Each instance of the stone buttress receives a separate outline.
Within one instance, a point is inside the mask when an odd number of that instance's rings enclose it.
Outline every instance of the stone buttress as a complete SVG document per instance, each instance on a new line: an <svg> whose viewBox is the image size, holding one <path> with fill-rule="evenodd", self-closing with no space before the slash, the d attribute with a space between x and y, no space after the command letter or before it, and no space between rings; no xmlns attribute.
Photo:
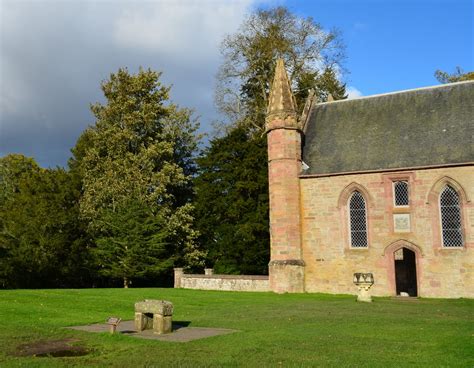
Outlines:
<svg viewBox="0 0 474 368"><path fill-rule="evenodd" d="M301 169L301 143L302 131L297 118L296 105L284 65L283 60L278 59L274 79L270 93L266 121L266 129L268 145L269 185L270 209L271 258L269 265L270 289L276 293L293 292L304 292L304 262L302 258L300 195L299 176Z"/></svg>

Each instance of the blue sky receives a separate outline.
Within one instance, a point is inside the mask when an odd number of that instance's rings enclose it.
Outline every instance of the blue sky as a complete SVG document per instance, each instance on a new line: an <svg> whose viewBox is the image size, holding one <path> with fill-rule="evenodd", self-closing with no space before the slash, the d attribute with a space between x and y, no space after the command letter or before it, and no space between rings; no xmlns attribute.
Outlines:
<svg viewBox="0 0 474 368"><path fill-rule="evenodd" d="M335 1L289 1L285 3L293 12L303 15L310 15L327 28L337 28L342 31L347 53L345 66L350 73L347 77L349 85L354 86L365 95L374 94L439 84L433 75L436 69L452 72L457 65L466 70L474 70L474 1L415 1L385 1L381 0L363 1Z"/></svg>
<svg viewBox="0 0 474 368"><path fill-rule="evenodd" d="M474 1L370 1L364 0L344 1L200 0L122 1L100 0L91 1L71 0L0 0L0 157L9 153L21 153L33 157L44 167L65 164L81 131L94 122L88 104L101 100L99 83L123 65L134 71L141 66L163 71L163 83L173 84L172 99L182 106L192 107L200 117L203 132L211 131L211 122L218 118L213 102L215 75L220 64L219 43L226 34L234 33L248 13L257 7L284 5L299 16L311 16L326 29L337 28L342 32L347 57L344 66L348 73L344 77L352 96L375 94L438 84L433 75L436 68L452 72L457 65L466 71L474 70Z"/></svg>

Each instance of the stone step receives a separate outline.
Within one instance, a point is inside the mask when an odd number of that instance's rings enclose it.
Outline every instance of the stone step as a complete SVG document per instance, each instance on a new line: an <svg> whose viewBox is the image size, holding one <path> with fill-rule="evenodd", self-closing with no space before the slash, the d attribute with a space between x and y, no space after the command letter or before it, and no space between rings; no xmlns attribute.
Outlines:
<svg viewBox="0 0 474 368"><path fill-rule="evenodd" d="M391 297L391 301L392 300L411 302L418 302L420 301L419 297L412 297L398 296L395 296Z"/></svg>

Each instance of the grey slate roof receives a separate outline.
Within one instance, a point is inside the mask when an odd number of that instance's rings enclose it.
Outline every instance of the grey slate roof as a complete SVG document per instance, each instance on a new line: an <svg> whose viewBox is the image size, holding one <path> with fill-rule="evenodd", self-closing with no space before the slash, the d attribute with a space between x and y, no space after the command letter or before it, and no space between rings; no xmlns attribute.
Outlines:
<svg viewBox="0 0 474 368"><path fill-rule="evenodd" d="M470 81L356 99L317 104L313 108L306 125L303 149L303 161L310 167L301 174L308 175L379 170L474 162L474 81Z"/></svg>

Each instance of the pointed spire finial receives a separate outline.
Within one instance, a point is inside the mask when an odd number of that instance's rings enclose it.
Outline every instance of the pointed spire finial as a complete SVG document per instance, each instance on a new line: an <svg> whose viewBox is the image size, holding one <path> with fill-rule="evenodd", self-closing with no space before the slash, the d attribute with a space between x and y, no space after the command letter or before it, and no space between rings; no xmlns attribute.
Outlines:
<svg viewBox="0 0 474 368"><path fill-rule="evenodd" d="M276 119L283 121L287 121L291 126L296 127L296 105L294 97L292 93L290 83L284 65L283 59L279 58L276 64L275 74L271 89L270 91L269 100L267 111L267 130L274 129L268 125L272 125L271 122Z"/></svg>
<svg viewBox="0 0 474 368"><path fill-rule="evenodd" d="M310 89L308 92L308 96L307 96L303 110L299 120L301 125L303 131L307 121L310 114L310 110L311 110L313 105L315 102L316 98L314 89Z"/></svg>

